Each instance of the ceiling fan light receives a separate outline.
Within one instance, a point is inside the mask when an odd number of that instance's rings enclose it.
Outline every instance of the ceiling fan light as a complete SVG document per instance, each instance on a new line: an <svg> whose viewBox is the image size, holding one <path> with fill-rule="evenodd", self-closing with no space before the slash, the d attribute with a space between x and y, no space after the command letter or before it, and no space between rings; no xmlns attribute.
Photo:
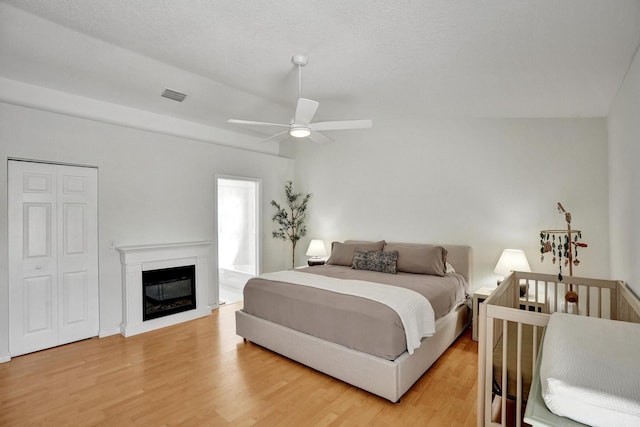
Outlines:
<svg viewBox="0 0 640 427"><path fill-rule="evenodd" d="M301 138L307 137L311 134L311 130L309 128L305 127L292 127L289 132L292 137Z"/></svg>

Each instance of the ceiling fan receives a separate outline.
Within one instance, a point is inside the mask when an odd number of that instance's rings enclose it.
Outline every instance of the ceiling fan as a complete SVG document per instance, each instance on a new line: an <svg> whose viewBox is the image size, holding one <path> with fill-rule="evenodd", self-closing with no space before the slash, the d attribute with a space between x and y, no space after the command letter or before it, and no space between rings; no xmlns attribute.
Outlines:
<svg viewBox="0 0 640 427"><path fill-rule="evenodd" d="M294 115L289 124L285 124L265 122L234 119L229 119L228 123L245 125L260 126L270 126L285 127L288 129L265 139L262 142L278 139L288 134L293 137L300 138L308 137L312 142L323 144L333 142L333 140L319 131L372 128L372 120L352 120L334 121L312 122L314 116L320 104L316 101L301 97L301 69L307 64L308 60L306 56L302 55L296 55L292 57L292 62L298 67L298 99Z"/></svg>

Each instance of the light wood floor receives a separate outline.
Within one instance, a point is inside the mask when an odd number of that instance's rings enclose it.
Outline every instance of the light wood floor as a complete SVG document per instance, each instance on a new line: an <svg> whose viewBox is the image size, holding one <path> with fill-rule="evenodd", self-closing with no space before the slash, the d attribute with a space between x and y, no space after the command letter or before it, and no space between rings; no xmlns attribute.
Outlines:
<svg viewBox="0 0 640 427"><path fill-rule="evenodd" d="M477 366L477 344L471 340L471 331L467 330L396 405L310 369L248 342L235 335L234 312L242 306L234 303L221 308L208 317L125 339L119 335L100 339L96 338L19 357L0 365L0 426L27 425L70 425L141 426L182 425L188 426L261 425L319 426L332 425L357 426L369 425L474 426L476 419Z"/></svg>

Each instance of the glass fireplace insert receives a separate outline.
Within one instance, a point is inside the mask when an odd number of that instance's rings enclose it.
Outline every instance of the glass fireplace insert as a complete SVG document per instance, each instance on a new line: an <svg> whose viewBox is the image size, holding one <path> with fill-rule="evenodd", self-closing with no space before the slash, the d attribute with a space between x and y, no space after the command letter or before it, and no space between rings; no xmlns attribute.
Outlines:
<svg viewBox="0 0 640 427"><path fill-rule="evenodd" d="M195 265L188 265L176 267L143 271L142 274L143 290L143 321L145 321L186 311L196 309Z"/></svg>

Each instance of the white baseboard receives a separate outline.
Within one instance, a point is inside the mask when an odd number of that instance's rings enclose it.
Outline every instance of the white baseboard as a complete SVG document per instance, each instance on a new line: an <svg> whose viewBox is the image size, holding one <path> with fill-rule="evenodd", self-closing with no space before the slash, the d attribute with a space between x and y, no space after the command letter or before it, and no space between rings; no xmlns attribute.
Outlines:
<svg viewBox="0 0 640 427"><path fill-rule="evenodd" d="M120 334L120 329L118 328L114 328L116 329L106 330L101 329L98 336L99 338L103 338L114 335Z"/></svg>
<svg viewBox="0 0 640 427"><path fill-rule="evenodd" d="M11 356L8 354L3 354L5 355L0 355L0 363L5 363L10 361L11 360Z"/></svg>

